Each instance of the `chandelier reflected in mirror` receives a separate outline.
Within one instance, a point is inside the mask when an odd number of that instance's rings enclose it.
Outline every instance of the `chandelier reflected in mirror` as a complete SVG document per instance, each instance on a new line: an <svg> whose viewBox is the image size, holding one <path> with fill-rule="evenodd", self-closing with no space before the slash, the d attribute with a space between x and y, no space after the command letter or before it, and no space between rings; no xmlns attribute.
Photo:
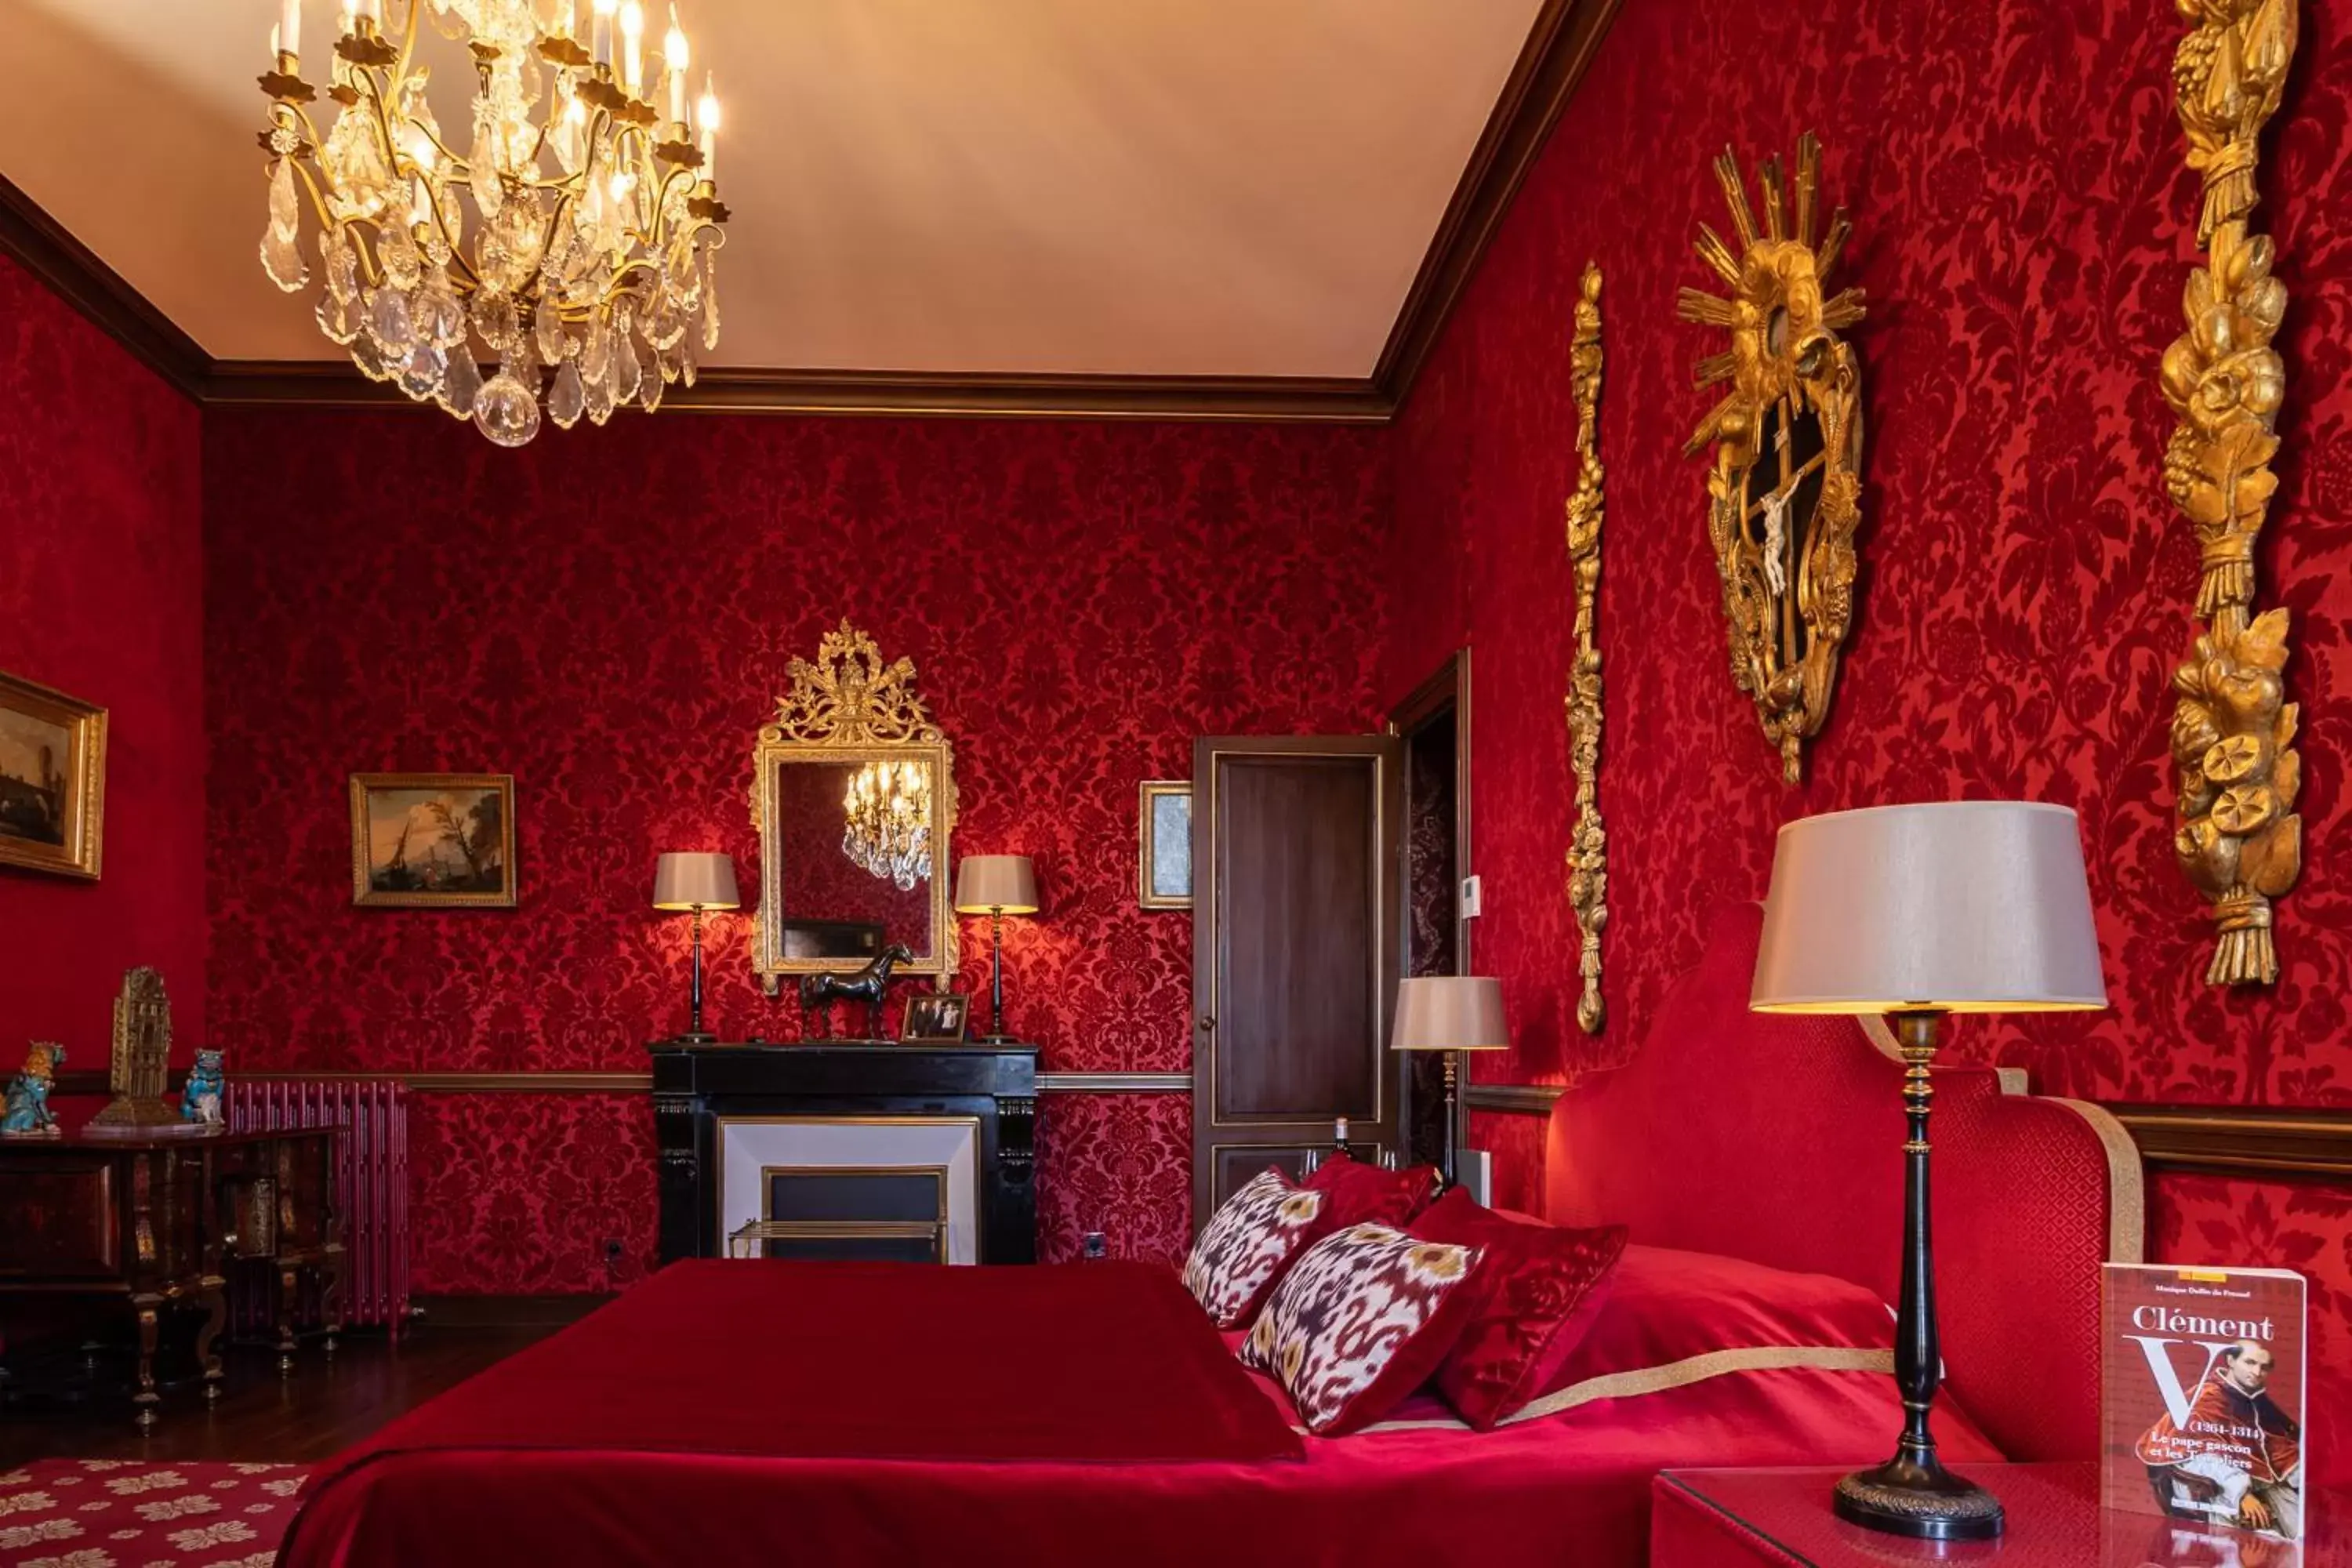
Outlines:
<svg viewBox="0 0 2352 1568"><path fill-rule="evenodd" d="M584 416L597 425L631 402L654 411L669 384L695 384L697 350L715 350L720 327L714 274L727 214L713 184L719 106L708 83L688 121L688 44L672 12L653 80L640 0L590 0L590 42L576 37L576 0L345 0L324 84L300 75L301 0L281 0L272 69L258 79L273 104L260 142L269 159L268 221L259 250L268 276L289 294L310 281L299 231L306 205L320 226L315 246L326 277L316 311L320 329L368 375L474 424L500 446L529 443L545 416L567 429ZM466 139L444 132L427 99L428 68L417 59L427 24L472 70L475 87ZM478 340L497 365L486 381L474 354Z"/></svg>
<svg viewBox="0 0 2352 1568"><path fill-rule="evenodd" d="M842 849L850 860L877 878L892 881L900 890L909 890L931 877L932 792L929 769L921 761L911 760L868 762L853 772L844 799L846 822Z"/></svg>

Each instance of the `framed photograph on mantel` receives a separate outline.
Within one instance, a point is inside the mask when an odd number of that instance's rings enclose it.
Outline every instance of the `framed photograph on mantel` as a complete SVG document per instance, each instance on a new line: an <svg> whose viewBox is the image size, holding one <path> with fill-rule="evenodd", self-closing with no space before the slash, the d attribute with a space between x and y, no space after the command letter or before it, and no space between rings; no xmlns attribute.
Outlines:
<svg viewBox="0 0 2352 1568"><path fill-rule="evenodd" d="M1189 781L1144 781L1139 787L1139 903L1144 909L1188 909L1192 907L1192 786Z"/></svg>
<svg viewBox="0 0 2352 1568"><path fill-rule="evenodd" d="M0 864L95 881L100 875L107 710L47 688L0 672Z"/></svg>
<svg viewBox="0 0 2352 1568"><path fill-rule="evenodd" d="M508 774L374 773L352 775L351 784L353 902L362 908L512 908L517 902L513 775Z"/></svg>

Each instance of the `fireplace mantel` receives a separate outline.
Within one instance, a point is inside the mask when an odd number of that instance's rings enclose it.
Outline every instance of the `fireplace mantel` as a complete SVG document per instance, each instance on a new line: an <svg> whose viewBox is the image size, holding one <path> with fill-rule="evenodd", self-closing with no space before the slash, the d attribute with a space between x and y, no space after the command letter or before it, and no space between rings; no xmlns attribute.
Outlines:
<svg viewBox="0 0 2352 1568"><path fill-rule="evenodd" d="M724 1255L726 1241L719 1220L719 1127L722 1121L759 1117L906 1119L971 1116L978 1122L982 1262L1034 1262L1035 1248L1034 1142L1037 1050L1029 1046L871 1044L853 1042L690 1044L664 1040L651 1046L662 1260Z"/></svg>

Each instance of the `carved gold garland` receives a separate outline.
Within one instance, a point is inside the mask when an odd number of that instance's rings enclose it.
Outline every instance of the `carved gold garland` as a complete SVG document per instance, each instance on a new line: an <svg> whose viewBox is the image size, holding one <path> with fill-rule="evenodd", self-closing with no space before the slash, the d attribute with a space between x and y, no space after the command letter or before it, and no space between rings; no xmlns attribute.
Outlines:
<svg viewBox="0 0 2352 1568"><path fill-rule="evenodd" d="M1790 784L1801 777L1801 741L1817 734L1827 716L1853 611L1863 428L1859 362L1836 331L1863 319L1865 299L1857 287L1824 300L1822 289L1850 232L1844 210L1837 209L1818 248L1812 244L1821 146L1810 132L1800 139L1793 192L1776 156L1759 167L1764 216L1760 234L1735 157L1727 150L1715 163L1739 249L1701 224L1696 252L1733 291L1728 299L1685 288L1677 300L1682 320L1729 329L1729 347L1697 362L1696 384L1732 384L1685 443L1685 456L1716 443L1708 480L1710 535L1720 578L1735 685L1748 695Z"/></svg>
<svg viewBox="0 0 2352 1568"><path fill-rule="evenodd" d="M2173 74L2190 166L2204 177L2198 237L2208 256L2189 277L2183 305L2189 329L2162 357L2161 388L2178 417L2162 465L2168 492L2198 537L2202 566L2196 614L2206 624L2171 680L2178 697L2169 745L2179 775L2174 849L2185 875L2209 902L2219 934L2206 978L2212 985L2276 981L2272 902L2295 884L2301 861L2296 706L2283 700L2290 613L2283 606L2255 616L2254 546L2278 481L2270 465L2279 445L2273 428L2284 394L2283 363L2272 344L2287 304L2269 236L2248 233L2247 218L2259 199L2255 178L2260 132L2277 109L2298 36L2297 0L2176 0L2179 14L2193 26L2177 49Z"/></svg>
<svg viewBox="0 0 2352 1568"><path fill-rule="evenodd" d="M886 665L874 640L845 618L838 629L824 636L815 665L795 657L787 667L792 689L778 700L776 718L760 731L760 742L801 741L833 744L944 742L917 690L914 661L904 657Z"/></svg>
<svg viewBox="0 0 2352 1568"><path fill-rule="evenodd" d="M1601 989L1601 934L1607 923L1606 834L1598 805L1597 776L1602 726L1601 658L1594 639L1597 585L1601 573L1605 476L1598 449L1597 411L1603 365L1599 303L1602 274L1590 261L1583 273L1571 347L1571 384L1579 416L1577 487L1565 506L1568 554L1575 574L1575 657L1565 707L1576 785L1577 817L1569 855L1569 896L1581 936L1580 967L1583 987L1577 1009L1578 1024L1587 1034L1599 1033L1605 1018Z"/></svg>

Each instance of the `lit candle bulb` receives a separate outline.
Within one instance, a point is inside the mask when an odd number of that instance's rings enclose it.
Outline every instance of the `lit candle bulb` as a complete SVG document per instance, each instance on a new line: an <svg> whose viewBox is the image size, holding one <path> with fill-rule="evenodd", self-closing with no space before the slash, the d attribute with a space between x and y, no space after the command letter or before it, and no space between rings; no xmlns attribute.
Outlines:
<svg viewBox="0 0 2352 1568"><path fill-rule="evenodd" d="M596 63L608 66L612 63L612 41L614 18L618 6L618 0L593 0L593 49Z"/></svg>
<svg viewBox="0 0 2352 1568"><path fill-rule="evenodd" d="M281 0L280 19L274 53L281 52L288 55L299 55L300 0Z"/></svg>
<svg viewBox="0 0 2352 1568"><path fill-rule="evenodd" d="M700 134L700 151L703 161L701 174L703 181L715 183L715 145L720 121L720 108L710 76L707 72L705 89L697 106L697 122Z"/></svg>
<svg viewBox="0 0 2352 1568"><path fill-rule="evenodd" d="M359 4L359 0L341 0L341 33L343 37L349 37L355 33Z"/></svg>
<svg viewBox="0 0 2352 1568"><path fill-rule="evenodd" d="M640 96L642 89L642 37L644 24L643 9L638 0L625 0L618 13L624 55L624 83L626 90L633 99Z"/></svg>
<svg viewBox="0 0 2352 1568"><path fill-rule="evenodd" d="M687 87L686 75L689 61L688 42L677 22L674 5L670 13L670 21L664 43L664 58L668 75L670 119L682 126L687 119Z"/></svg>

